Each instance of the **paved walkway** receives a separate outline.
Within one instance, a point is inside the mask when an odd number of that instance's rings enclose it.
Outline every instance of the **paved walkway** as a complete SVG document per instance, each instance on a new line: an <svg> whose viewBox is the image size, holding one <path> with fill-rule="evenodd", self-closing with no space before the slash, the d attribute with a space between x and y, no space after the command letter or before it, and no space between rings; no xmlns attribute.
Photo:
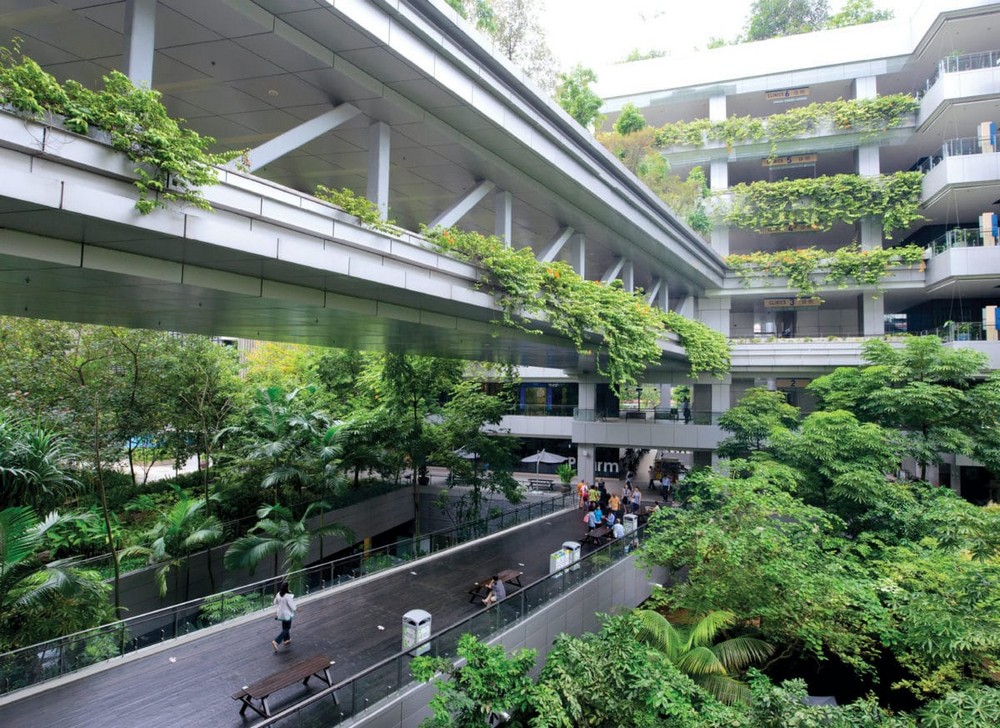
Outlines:
<svg viewBox="0 0 1000 728"><path fill-rule="evenodd" d="M336 683L401 650L401 618L406 611L419 607L433 614L434 634L483 608L469 602L468 587L506 567L524 571L524 586L548 574L548 556L566 540L579 540L585 530L579 511L572 509L403 567L399 571L349 583L302 600L292 632L292 646L276 656L269 642L280 630L270 611L250 620L201 633L140 656L110 661L109 668L76 680L56 680L42 693L17 699L17 694L0 698L0 724L6 728L64 728L195 727L245 726L256 721L242 718L231 694L242 686L258 680L297 659L319 653L336 660L332 675ZM270 704L274 713L319 688L313 681L307 689L292 687L277 694Z"/></svg>

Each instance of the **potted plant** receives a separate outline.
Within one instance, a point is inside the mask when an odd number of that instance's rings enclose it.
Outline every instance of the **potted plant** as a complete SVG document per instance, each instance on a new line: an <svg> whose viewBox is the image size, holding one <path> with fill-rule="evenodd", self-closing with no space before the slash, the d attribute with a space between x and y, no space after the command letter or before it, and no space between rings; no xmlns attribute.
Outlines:
<svg viewBox="0 0 1000 728"><path fill-rule="evenodd" d="M560 480L564 492L569 490L573 479L577 474L575 469L568 463L561 463L556 469L556 473Z"/></svg>
<svg viewBox="0 0 1000 728"><path fill-rule="evenodd" d="M428 471L426 464L422 464L418 469L418 485L423 486L429 485L430 481Z"/></svg>

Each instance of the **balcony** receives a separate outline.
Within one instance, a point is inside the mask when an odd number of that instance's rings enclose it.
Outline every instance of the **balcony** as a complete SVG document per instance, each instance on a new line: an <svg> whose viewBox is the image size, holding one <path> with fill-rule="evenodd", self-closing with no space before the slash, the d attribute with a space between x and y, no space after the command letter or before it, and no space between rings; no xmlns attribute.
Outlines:
<svg viewBox="0 0 1000 728"><path fill-rule="evenodd" d="M955 187L989 186L997 184L1000 179L1000 157L988 140L977 137L966 137L947 140L935 154L919 159L912 169L925 172L921 202L925 207L934 204L945 190Z"/></svg>
<svg viewBox="0 0 1000 728"><path fill-rule="evenodd" d="M722 412L692 412L688 419L675 409L656 408L641 410L624 410L614 416L602 410L588 409L579 409L572 422L572 438L574 442L598 443L609 446L659 448L675 448L685 450L714 450L725 434L717 424Z"/></svg>
<svg viewBox="0 0 1000 728"><path fill-rule="evenodd" d="M985 244L979 228L953 228L931 241L929 246L932 257L954 248L981 247Z"/></svg>
<svg viewBox="0 0 1000 728"><path fill-rule="evenodd" d="M984 52L950 56L941 60L934 74L927 80L918 115L918 127L922 128L933 122L947 107L949 102L964 102L978 98L991 97L1000 93L1000 51L988 51Z"/></svg>

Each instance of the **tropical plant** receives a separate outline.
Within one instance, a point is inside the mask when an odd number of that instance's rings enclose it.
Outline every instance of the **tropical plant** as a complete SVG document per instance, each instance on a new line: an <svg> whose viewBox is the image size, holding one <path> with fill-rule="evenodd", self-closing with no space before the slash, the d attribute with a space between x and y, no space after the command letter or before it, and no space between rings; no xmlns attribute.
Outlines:
<svg viewBox="0 0 1000 728"><path fill-rule="evenodd" d="M556 467L556 474L559 478L561 483L565 486L570 485L577 472L570 463L562 463Z"/></svg>
<svg viewBox="0 0 1000 728"><path fill-rule="evenodd" d="M134 171L138 178L134 183L139 192L136 209L145 214L172 201L190 204L203 209L211 208L198 188L218 182L214 167L240 157L241 151L214 154L207 151L216 141L210 137L202 137L168 115L157 91L136 88L124 73L112 71L103 77L104 89L92 91L71 80L61 85L32 59L21 55L16 43L13 49L0 48L0 103L9 105L17 112L36 119L47 113L63 116L63 126L71 131L83 134L93 127L108 133L113 148L127 155L136 165Z"/></svg>
<svg viewBox="0 0 1000 728"><path fill-rule="evenodd" d="M674 624L658 611L639 608L636 613L640 623L640 638L649 644L715 698L724 703L749 702L750 688L734 676L755 663L763 662L774 653L774 646L753 636L742 635L716 641L721 633L737 624L736 614L723 610L711 612L687 624Z"/></svg>
<svg viewBox="0 0 1000 728"><path fill-rule="evenodd" d="M235 541L225 553L224 562L228 569L246 569L252 574L262 560L274 556L274 574L284 574L293 585L293 591L298 589L302 579L302 571L315 539L327 536L337 536L350 543L355 538L351 530L341 525L333 523L311 527L309 521L315 511L325 512L330 506L321 500L308 505L297 519L290 509L279 504L261 506L257 512L258 521L249 534Z"/></svg>
<svg viewBox="0 0 1000 728"><path fill-rule="evenodd" d="M20 416L8 409L0 412L0 508L19 506L45 507L58 504L69 493L79 488L79 481L68 472L70 464L79 456L67 437L37 419L30 419Z"/></svg>
<svg viewBox="0 0 1000 728"><path fill-rule="evenodd" d="M71 559L47 560L45 551L49 531L74 516L61 516L54 511L40 521L30 507L22 507L0 509L0 649L6 650L33 643L42 631L51 633L58 629L58 634L100 624L100 617L108 618L107 586L91 572L79 569ZM50 624L45 620L60 615L66 619Z"/></svg>
<svg viewBox="0 0 1000 728"><path fill-rule="evenodd" d="M185 566L184 602L189 599L190 568L190 556L204 548L207 556L207 567L213 590L215 585L211 559L211 547L219 543L223 536L222 526L218 519L205 513L207 502L203 499L190 499L183 494L171 509L163 513L147 535L151 542L150 547L131 547L123 550L120 556L145 555L150 563L158 566L155 572L155 579L161 597L167 593L167 576L174 570L174 593L180 595L179 582L181 564Z"/></svg>

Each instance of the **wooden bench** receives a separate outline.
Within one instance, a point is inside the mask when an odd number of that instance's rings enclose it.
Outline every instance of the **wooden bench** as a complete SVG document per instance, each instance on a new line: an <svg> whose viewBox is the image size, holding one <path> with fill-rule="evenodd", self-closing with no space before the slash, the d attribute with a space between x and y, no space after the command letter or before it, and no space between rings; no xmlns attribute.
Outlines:
<svg viewBox="0 0 1000 728"><path fill-rule="evenodd" d="M591 544L595 546L599 546L607 540L613 539L612 529L606 526L601 526L599 527L587 532L581 540L581 543L586 544Z"/></svg>
<svg viewBox="0 0 1000 728"><path fill-rule="evenodd" d="M548 478L529 478L529 489L540 489L544 487L551 491L554 489L554 479Z"/></svg>
<svg viewBox="0 0 1000 728"><path fill-rule="evenodd" d="M490 592L490 584L492 577L477 582L468 592L470 595L470 603L474 602L478 599L484 599ZM509 569L497 572L497 577L503 582L515 588L519 589L522 587L520 579L524 572L516 570Z"/></svg>
<svg viewBox="0 0 1000 728"><path fill-rule="evenodd" d="M232 699L241 701L240 715L244 716L248 707L265 718L271 715L268 700L270 695L297 682L307 685L312 676L320 679L329 686L333 685L329 670L335 662L322 655L315 655L293 663L257 682L243 688L232 695ZM259 701L261 708L254 705L253 700ZM335 704L338 699L334 696Z"/></svg>

